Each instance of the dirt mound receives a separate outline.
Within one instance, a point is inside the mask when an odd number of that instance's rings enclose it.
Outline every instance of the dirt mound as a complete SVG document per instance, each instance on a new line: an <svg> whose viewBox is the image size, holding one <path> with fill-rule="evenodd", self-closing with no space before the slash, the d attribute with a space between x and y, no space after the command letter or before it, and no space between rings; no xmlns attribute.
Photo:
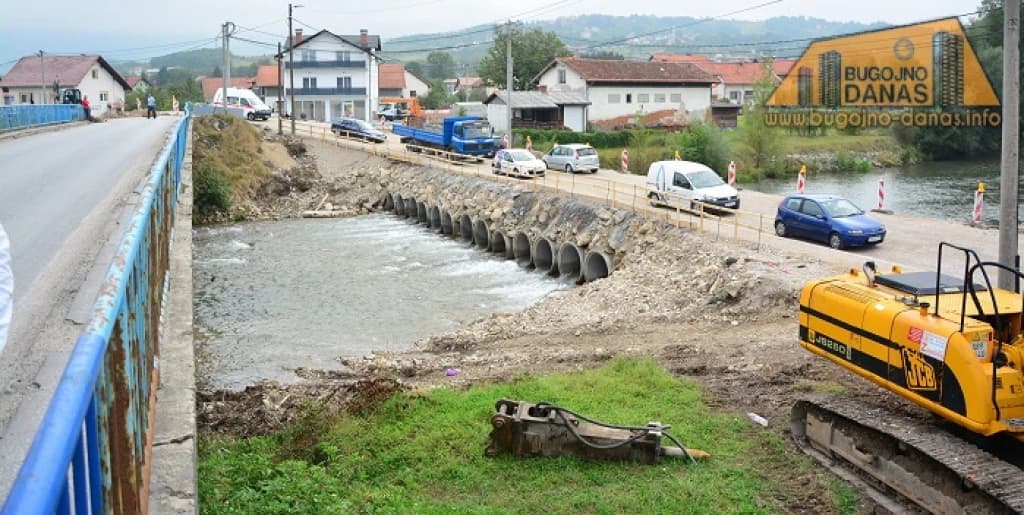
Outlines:
<svg viewBox="0 0 1024 515"><path fill-rule="evenodd" d="M335 414L341 411L356 412L369 412L396 392L404 389L396 380L378 377L368 377L356 380L349 376L322 377L314 383L290 385L282 385L272 381L264 381L238 392L221 391L210 393L199 392L197 396L198 409L197 424L201 432L223 434L241 437L264 435L276 432L304 415L307 409L325 410L329 414Z"/></svg>
<svg viewBox="0 0 1024 515"><path fill-rule="evenodd" d="M642 118L642 123L644 127L672 130L681 130L689 126L688 117L688 111L669 109L656 111L645 114ZM636 115L624 115L622 116L591 122L596 127L603 130L620 130L637 127L641 122L641 118Z"/></svg>

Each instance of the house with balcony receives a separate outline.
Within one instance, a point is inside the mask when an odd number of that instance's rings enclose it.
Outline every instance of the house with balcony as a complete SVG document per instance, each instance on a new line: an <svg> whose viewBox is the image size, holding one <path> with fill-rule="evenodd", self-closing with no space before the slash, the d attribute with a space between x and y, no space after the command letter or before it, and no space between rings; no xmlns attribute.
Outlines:
<svg viewBox="0 0 1024 515"><path fill-rule="evenodd" d="M285 110L291 112L290 102L293 96L295 101L295 116L300 119L323 121L330 121L340 117L352 117L368 121L377 108L378 90L378 61L381 48L379 35L369 35L367 30L361 30L359 35L337 35L325 29L305 38L301 29L297 29L287 45L293 44L291 62L288 50L284 51L285 67L284 87L286 100Z"/></svg>

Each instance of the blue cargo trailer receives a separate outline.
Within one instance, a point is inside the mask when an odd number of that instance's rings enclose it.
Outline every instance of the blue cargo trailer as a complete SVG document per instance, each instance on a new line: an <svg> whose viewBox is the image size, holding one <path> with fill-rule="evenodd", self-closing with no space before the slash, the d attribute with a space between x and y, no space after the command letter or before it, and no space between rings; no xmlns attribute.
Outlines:
<svg viewBox="0 0 1024 515"><path fill-rule="evenodd" d="M425 128L419 129L399 124L393 125L392 130L410 150L419 151L424 147L474 157L492 157L498 148L497 142L493 136L493 131L488 121L479 117L469 116L444 118L441 128L433 129Z"/></svg>

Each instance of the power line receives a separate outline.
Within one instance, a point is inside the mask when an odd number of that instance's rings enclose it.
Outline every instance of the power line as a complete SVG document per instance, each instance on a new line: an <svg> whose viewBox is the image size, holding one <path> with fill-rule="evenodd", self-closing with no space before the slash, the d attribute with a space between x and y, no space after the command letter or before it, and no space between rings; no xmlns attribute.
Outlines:
<svg viewBox="0 0 1024 515"><path fill-rule="evenodd" d="M454 37L462 37L475 34L488 32L493 33L496 24L502 23L504 19L521 18L525 16L533 17L542 13L542 11L564 7L571 3L577 3L582 0L576 0L572 2L568 0L560 0L552 4L526 10L506 18L503 18L484 24L486 27L474 29L472 27L459 31L425 37L392 42L392 44L401 45L426 41L432 41L446 39L450 39Z"/></svg>

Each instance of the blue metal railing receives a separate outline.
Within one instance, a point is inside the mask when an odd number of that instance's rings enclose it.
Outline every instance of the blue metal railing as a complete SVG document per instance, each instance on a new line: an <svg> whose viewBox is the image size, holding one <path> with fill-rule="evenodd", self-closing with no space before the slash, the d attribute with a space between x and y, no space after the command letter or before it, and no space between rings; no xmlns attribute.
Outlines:
<svg viewBox="0 0 1024 515"><path fill-rule="evenodd" d="M33 105L20 105L0 106L0 132L34 126L68 122L80 120L84 120L84 111L80 105L72 104L65 105L59 104L49 104Z"/></svg>
<svg viewBox="0 0 1024 515"><path fill-rule="evenodd" d="M168 288L171 237L190 120L189 106L149 173L139 209L134 214L105 277L88 326L77 341L39 429L0 514L68 514L141 513L148 499L149 455L153 428L152 419L157 383L157 356L165 296Z"/></svg>

